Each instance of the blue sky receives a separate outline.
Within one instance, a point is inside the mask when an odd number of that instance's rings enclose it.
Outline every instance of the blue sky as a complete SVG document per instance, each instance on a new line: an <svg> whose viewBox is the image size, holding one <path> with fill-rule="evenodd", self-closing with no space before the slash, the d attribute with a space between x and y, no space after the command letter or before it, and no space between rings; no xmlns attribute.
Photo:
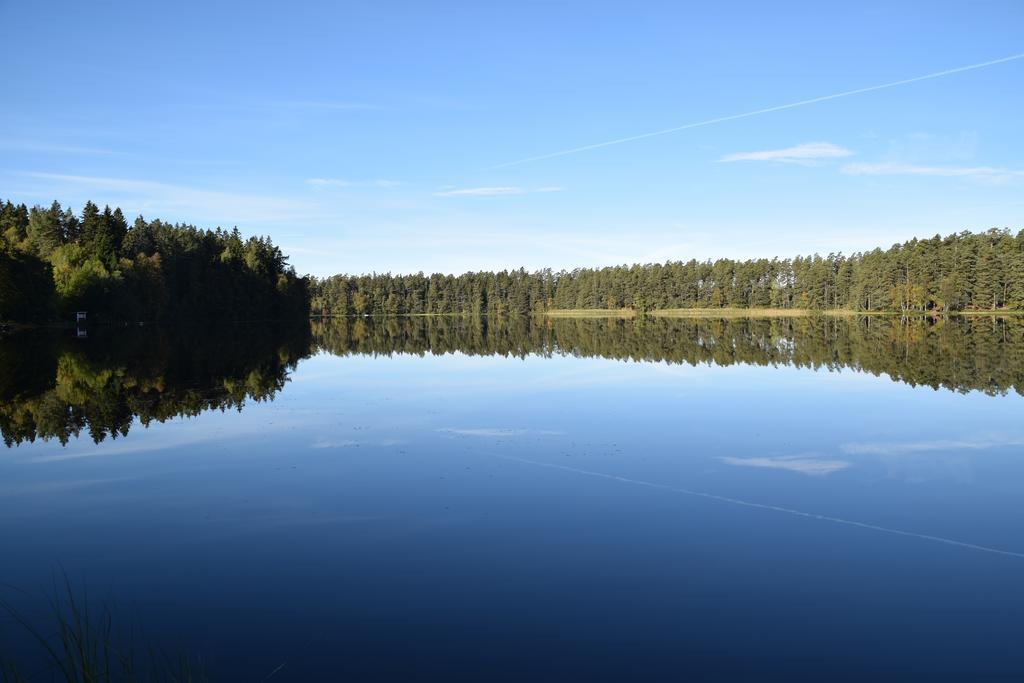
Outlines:
<svg viewBox="0 0 1024 683"><path fill-rule="evenodd" d="M136 214L271 235L302 273L444 271L519 267L566 267L723 256L742 257L857 250L938 233L1024 225L1024 57L899 85L516 164L510 162L1023 55L1024 3L996 2L729 3L462 2L224 3L16 3L0 0L4 84L0 110L0 197L46 205L55 198L78 209L87 198Z"/></svg>

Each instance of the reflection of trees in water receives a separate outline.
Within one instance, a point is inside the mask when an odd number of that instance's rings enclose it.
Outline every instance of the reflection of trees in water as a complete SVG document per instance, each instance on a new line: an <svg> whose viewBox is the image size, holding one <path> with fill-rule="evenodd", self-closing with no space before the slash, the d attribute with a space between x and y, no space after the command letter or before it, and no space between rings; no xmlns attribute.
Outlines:
<svg viewBox="0 0 1024 683"><path fill-rule="evenodd" d="M143 424L212 410L241 409L247 401L272 400L300 359L319 349L337 355L445 354L500 355L513 357L562 355L690 364L789 365L832 370L849 368L878 375L884 373L901 382L963 392L977 389L989 394L1024 393L1024 319L982 317L945 320L823 317L764 319L647 319L403 317L377 318L341 318L314 322L311 327L283 328L244 326L196 330L139 328L100 328L87 341L42 334L20 334L0 340L0 430L8 446L37 438L56 439L65 444L84 430L96 441L127 434L136 419Z"/></svg>
<svg viewBox="0 0 1024 683"><path fill-rule="evenodd" d="M88 340L68 339L46 334L21 334L0 341L0 366L13 369L0 377L0 428L7 446L38 438L59 440L63 445L85 429L95 442L127 434L136 416L143 425L180 416L194 416L211 409L241 409L247 400L269 400L282 389L297 361L310 351L308 328L282 329L251 326L232 326L212 330L100 328Z"/></svg>
<svg viewBox="0 0 1024 683"><path fill-rule="evenodd" d="M334 319L313 323L314 340L319 348L337 355L410 353L415 354L460 352L472 355L564 355L690 364L718 364L788 365L835 370L846 367L878 375L884 373L901 382L963 392L977 390L994 395L1012 390L1024 394L1024 318L960 317L941 320L888 317L844 317L810 316L793 318L731 319L650 318L630 319L558 318L479 318L435 317Z"/></svg>

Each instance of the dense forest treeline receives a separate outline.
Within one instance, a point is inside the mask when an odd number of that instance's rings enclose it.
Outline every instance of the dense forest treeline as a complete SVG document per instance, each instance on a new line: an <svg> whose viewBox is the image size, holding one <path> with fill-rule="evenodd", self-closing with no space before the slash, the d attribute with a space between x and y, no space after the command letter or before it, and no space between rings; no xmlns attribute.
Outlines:
<svg viewBox="0 0 1024 683"><path fill-rule="evenodd" d="M152 321L174 319L275 319L308 314L307 279L298 277L278 247L265 237L243 238L238 231L208 230L139 217L129 225L120 209L101 208L88 201L78 216L55 201L49 208L6 202L0 204L0 321L40 322L68 316L72 311L86 310L91 318L106 321Z"/></svg>
<svg viewBox="0 0 1024 683"><path fill-rule="evenodd" d="M533 271L472 272L457 276L439 274L336 276L312 281L312 311L313 315L486 314L524 314L563 309L633 309L639 311L682 308L756 307L794 309L919 312L1024 310L1024 232L995 229L981 233L965 232L944 237L937 236L847 256L840 254L779 259L692 261L559 271Z"/></svg>
<svg viewBox="0 0 1024 683"><path fill-rule="evenodd" d="M96 330L85 340L43 331L0 337L0 433L8 447L39 438L66 442L84 432L96 442L125 435L137 422L144 426L180 416L194 416L210 410L242 409L249 401L273 400L301 359L318 352L336 355L451 354L516 356L566 356L693 365L782 365L831 371L846 369L891 377L894 381L952 391L1024 394L1024 318L985 316L942 318L910 317L684 318L546 318L530 316L422 317L349 317L278 326L208 326L198 331L179 326L154 326Z"/></svg>
<svg viewBox="0 0 1024 683"><path fill-rule="evenodd" d="M324 278L300 278L270 238L242 237L238 231L210 230L137 217L130 226L121 211L87 202L79 216L55 202L48 208L7 202L0 204L0 320L41 321L86 309L91 317L109 321L150 321L170 319L276 319L291 316L403 315L432 314L521 315L571 309L645 311L696 308L754 308L951 313L961 311L1024 311L1024 233L1001 229L912 240L883 249L851 254L744 260L725 259L564 270L473 272L457 275L340 275Z"/></svg>

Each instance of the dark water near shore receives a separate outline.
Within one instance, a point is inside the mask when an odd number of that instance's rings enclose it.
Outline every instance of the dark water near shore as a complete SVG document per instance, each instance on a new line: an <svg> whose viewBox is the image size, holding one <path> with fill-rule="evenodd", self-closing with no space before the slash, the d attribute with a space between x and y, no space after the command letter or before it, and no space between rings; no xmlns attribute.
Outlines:
<svg viewBox="0 0 1024 683"><path fill-rule="evenodd" d="M53 573L61 570L96 599L109 598L160 647L200 657L211 680L312 680L1021 679L1024 675L1020 637L1024 600L1024 320L976 318L945 321L827 318L744 320L483 320L417 318L336 320L290 330L251 326L212 329L95 328L86 339L22 333L0 343L0 584L0 596L39 618ZM14 652L34 670L26 635L8 619L0 619L0 653Z"/></svg>

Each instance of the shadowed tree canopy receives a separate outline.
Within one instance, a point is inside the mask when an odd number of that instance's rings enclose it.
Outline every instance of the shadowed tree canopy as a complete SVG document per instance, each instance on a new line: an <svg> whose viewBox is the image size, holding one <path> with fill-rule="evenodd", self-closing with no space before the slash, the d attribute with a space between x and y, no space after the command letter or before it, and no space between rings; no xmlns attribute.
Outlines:
<svg viewBox="0 0 1024 683"><path fill-rule="evenodd" d="M0 320L39 321L83 309L89 312L90 318L103 321L214 320L265 320L308 315L308 280L298 277L279 249L267 237L242 237L238 230L210 230L137 217L130 228L121 210L86 202L79 217L56 202L48 208L14 205L9 201L0 205Z"/></svg>
<svg viewBox="0 0 1024 683"><path fill-rule="evenodd" d="M191 326L101 327L91 331L88 339L78 339L48 330L38 330L0 337L0 366L11 370L0 374L0 432L7 446L38 439L54 439L63 444L85 432L96 442L125 436L136 423L144 426L182 416L194 416L210 410L242 409L247 403L271 400L284 387L290 372L311 349L309 323L303 319L289 325L244 324Z"/></svg>

